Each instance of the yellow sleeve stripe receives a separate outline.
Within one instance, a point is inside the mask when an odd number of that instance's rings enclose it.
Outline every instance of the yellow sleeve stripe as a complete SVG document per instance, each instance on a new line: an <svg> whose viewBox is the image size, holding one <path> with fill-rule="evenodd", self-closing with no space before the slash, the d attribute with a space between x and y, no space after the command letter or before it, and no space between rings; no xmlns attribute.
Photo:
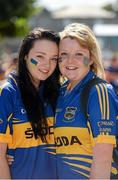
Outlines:
<svg viewBox="0 0 118 180"><path fill-rule="evenodd" d="M100 90L97 84L96 87L98 94L99 101L101 114L102 114L102 120L103 118L103 113L102 102L101 97Z"/></svg>
<svg viewBox="0 0 118 180"><path fill-rule="evenodd" d="M104 83L103 85L105 90L106 96L107 108L107 114L106 118L109 119L109 115L110 113L109 109L109 105L108 92L108 91L106 87Z"/></svg>
<svg viewBox="0 0 118 180"><path fill-rule="evenodd" d="M108 94L107 89L105 85L106 84L101 83L103 84L96 85L96 87L98 95L100 107L101 114L102 118L101 116L102 119L107 119L108 121L109 117L109 105Z"/></svg>
<svg viewBox="0 0 118 180"><path fill-rule="evenodd" d="M116 146L116 140L115 136L103 135L98 135L97 138L94 138L95 145L97 143L104 143L102 144L106 143L104 144L108 143L106 144L112 144Z"/></svg>
<svg viewBox="0 0 118 180"><path fill-rule="evenodd" d="M102 94L101 92L102 100L103 113L103 119L105 119L106 109L105 98L105 94L102 84L99 85L101 89Z"/></svg>

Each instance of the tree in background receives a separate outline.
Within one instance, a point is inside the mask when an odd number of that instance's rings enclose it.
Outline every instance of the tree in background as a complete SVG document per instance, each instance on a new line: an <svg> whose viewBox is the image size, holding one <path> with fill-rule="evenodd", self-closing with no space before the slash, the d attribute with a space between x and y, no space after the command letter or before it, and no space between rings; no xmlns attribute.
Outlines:
<svg viewBox="0 0 118 180"><path fill-rule="evenodd" d="M117 2L113 3L110 3L102 7L104 8L104 9L108 11L113 12L117 15L118 15L118 0L115 1Z"/></svg>
<svg viewBox="0 0 118 180"><path fill-rule="evenodd" d="M37 10L35 5L36 1L37 0L0 0L0 36L1 38L7 36L7 37L20 36L24 35L28 30L28 25L27 21L28 17L29 17L34 14L36 10Z"/></svg>

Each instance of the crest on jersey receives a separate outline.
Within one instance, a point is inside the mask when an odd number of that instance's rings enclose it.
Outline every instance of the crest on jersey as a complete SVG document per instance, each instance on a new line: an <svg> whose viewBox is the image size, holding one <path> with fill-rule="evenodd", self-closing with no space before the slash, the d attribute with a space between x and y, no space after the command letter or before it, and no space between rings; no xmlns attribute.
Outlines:
<svg viewBox="0 0 118 180"><path fill-rule="evenodd" d="M65 114L64 115L64 116L67 122L68 121L73 121L73 119L77 110L77 107L67 107L66 110Z"/></svg>

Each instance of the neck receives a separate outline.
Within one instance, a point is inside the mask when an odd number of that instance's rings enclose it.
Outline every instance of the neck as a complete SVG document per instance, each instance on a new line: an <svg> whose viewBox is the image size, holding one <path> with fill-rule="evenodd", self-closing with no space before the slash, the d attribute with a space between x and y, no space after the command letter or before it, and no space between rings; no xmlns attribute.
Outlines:
<svg viewBox="0 0 118 180"><path fill-rule="evenodd" d="M70 82L67 88L68 91L70 91L80 82L76 81L71 81L73 82Z"/></svg>
<svg viewBox="0 0 118 180"><path fill-rule="evenodd" d="M88 73L89 72L89 68L88 71L84 73L82 77L80 79L71 81L70 82L67 88L68 91L71 91L79 82L83 80Z"/></svg>
<svg viewBox="0 0 118 180"><path fill-rule="evenodd" d="M32 82L36 89L38 90L40 82L41 81L35 80L32 81Z"/></svg>

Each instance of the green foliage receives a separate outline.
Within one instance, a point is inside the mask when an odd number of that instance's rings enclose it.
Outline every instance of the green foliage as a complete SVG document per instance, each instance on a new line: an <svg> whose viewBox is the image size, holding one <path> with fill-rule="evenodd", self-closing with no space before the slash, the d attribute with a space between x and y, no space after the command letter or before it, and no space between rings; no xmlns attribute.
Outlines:
<svg viewBox="0 0 118 180"><path fill-rule="evenodd" d="M36 7L35 9L34 4L36 0L0 0L0 37L9 36L19 36L24 35L27 31L28 29L27 18L33 14L34 12L35 14Z"/></svg>
<svg viewBox="0 0 118 180"><path fill-rule="evenodd" d="M117 15L118 15L118 0L114 3L105 4L107 5L103 6L103 10L104 9L108 11L113 12Z"/></svg>
<svg viewBox="0 0 118 180"><path fill-rule="evenodd" d="M105 10L113 12L113 5L112 4L108 4L102 7L105 9Z"/></svg>
<svg viewBox="0 0 118 180"><path fill-rule="evenodd" d="M28 30L29 32L29 28L27 24L27 19L23 18L18 18L15 23L16 27L16 34L15 32L16 36L20 36L19 37L24 35L27 34Z"/></svg>

